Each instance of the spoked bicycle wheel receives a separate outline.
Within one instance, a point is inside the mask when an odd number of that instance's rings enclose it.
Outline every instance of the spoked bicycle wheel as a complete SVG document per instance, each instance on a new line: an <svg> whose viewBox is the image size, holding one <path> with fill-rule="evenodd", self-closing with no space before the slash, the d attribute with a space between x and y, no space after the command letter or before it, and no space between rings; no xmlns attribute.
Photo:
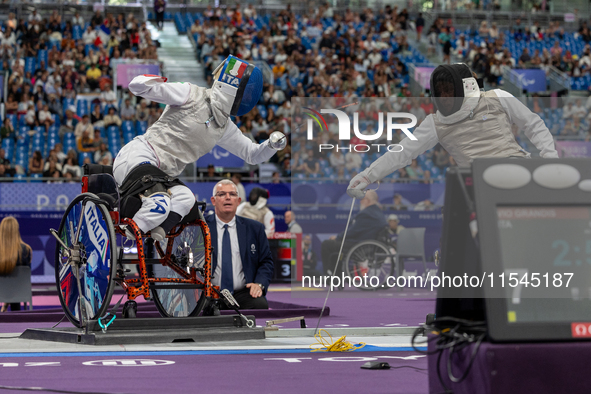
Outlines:
<svg viewBox="0 0 591 394"><path fill-rule="evenodd" d="M203 310L207 301L202 289L182 288L175 288L178 284L171 282L159 282L150 290L155 304L160 314L165 317L180 317L197 316ZM204 267L206 249L205 251L204 233L199 225L192 225L184 228L182 232L174 240L172 252L173 260L176 265L188 273L193 269L197 269L197 278L203 282L203 278L199 270ZM186 278L170 267L156 264L151 266L151 277L158 278L183 279Z"/></svg>
<svg viewBox="0 0 591 394"><path fill-rule="evenodd" d="M114 227L108 211L105 206L93 202L88 199L99 199L95 194L85 193L76 197L69 205L62 219L57 233L62 242L57 242L55 264L55 272L60 302L69 320L77 327L83 326L80 311L82 302L86 312L86 319L95 320L105 314L110 302L114 290L113 271L116 261L116 247ZM76 278L76 266L69 264L72 249L78 244L80 255L79 282Z"/></svg>
<svg viewBox="0 0 591 394"><path fill-rule="evenodd" d="M347 273L351 278L352 283L358 288L362 290L374 290L386 288L386 279L394 272L395 261L394 250L390 250L390 247L380 242L372 240L366 240L354 246L348 253L346 257L346 265ZM367 274L367 280L363 279ZM361 286L357 285L361 282ZM354 279L359 276L359 279Z"/></svg>

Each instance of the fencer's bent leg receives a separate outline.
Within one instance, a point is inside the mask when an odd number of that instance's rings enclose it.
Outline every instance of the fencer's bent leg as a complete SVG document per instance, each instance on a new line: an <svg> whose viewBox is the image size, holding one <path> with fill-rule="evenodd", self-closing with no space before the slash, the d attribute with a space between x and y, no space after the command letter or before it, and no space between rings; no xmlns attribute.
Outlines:
<svg viewBox="0 0 591 394"><path fill-rule="evenodd" d="M142 197L142 206L134 216L133 219L143 233L147 232L161 225L165 221L169 214L171 209L171 198L167 193L163 192L161 193L156 193L148 197Z"/></svg>
<svg viewBox="0 0 591 394"><path fill-rule="evenodd" d="M167 219L159 226L167 233L180 222L182 218L188 214L195 204L195 196L188 187L182 185L178 185L170 188L171 196L171 204L170 213Z"/></svg>

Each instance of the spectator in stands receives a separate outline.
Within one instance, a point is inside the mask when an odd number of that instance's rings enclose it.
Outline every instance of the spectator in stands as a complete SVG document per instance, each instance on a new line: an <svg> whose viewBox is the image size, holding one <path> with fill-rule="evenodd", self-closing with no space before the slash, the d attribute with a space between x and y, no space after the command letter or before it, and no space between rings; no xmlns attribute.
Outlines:
<svg viewBox="0 0 591 394"><path fill-rule="evenodd" d="M344 167L345 165L345 158L341 151L337 151L332 153L329 158L330 165L334 168Z"/></svg>
<svg viewBox="0 0 591 394"><path fill-rule="evenodd" d="M432 201L428 200L424 200L416 204L414 208L415 211L432 211L438 209L438 207L434 205Z"/></svg>
<svg viewBox="0 0 591 394"><path fill-rule="evenodd" d="M456 42L455 53L454 51L455 56L464 61L467 57L469 53L469 43L465 38L465 34L461 33L458 40Z"/></svg>
<svg viewBox="0 0 591 394"><path fill-rule="evenodd" d="M314 151L310 148L307 153L306 157L300 169L302 171L308 176L315 175L319 175L320 171L320 166L318 160L314 155Z"/></svg>
<svg viewBox="0 0 591 394"><path fill-rule="evenodd" d="M110 163L104 165L112 165L113 159L112 155L107 146L108 145L104 143L105 142L101 143L97 151L95 152L94 157L94 162L97 163L101 164L104 162Z"/></svg>
<svg viewBox="0 0 591 394"><path fill-rule="evenodd" d="M49 98L49 102L48 107L51 113L59 117L61 117L61 116L63 112L63 108L61 100L58 99L56 95L49 95L48 98Z"/></svg>
<svg viewBox="0 0 591 394"><path fill-rule="evenodd" d="M443 31L439 34L438 41L442 48L443 52L443 63L450 63L450 56L452 47L450 30L447 27L442 30ZM483 21L484 24L487 21Z"/></svg>
<svg viewBox="0 0 591 394"><path fill-rule="evenodd" d="M406 167L406 171L408 174L409 178L414 180L419 179L423 177L423 170L419 164L418 163L416 159L413 159L410 166Z"/></svg>
<svg viewBox="0 0 591 394"><path fill-rule="evenodd" d="M99 149L101 144L105 142L101 136L101 132L99 129L95 129L94 132L93 143L97 151Z"/></svg>
<svg viewBox="0 0 591 394"><path fill-rule="evenodd" d="M280 173L276 171L274 173L273 171L271 183L276 184L280 184L281 182Z"/></svg>
<svg viewBox="0 0 591 394"><path fill-rule="evenodd" d="M521 68L527 68L529 67L529 63L531 60L531 56L530 56L528 48L524 48L521 55L519 59L518 67Z"/></svg>
<svg viewBox="0 0 591 394"><path fill-rule="evenodd" d="M554 56L559 56L561 55L563 50L561 46L560 47L560 42L557 40L554 45L550 50L551 55Z"/></svg>
<svg viewBox="0 0 591 394"><path fill-rule="evenodd" d="M567 102L566 106L563 107L563 119L569 119L573 117L574 116L573 101L571 100Z"/></svg>
<svg viewBox="0 0 591 394"><path fill-rule="evenodd" d="M394 210L398 211L403 210L408 210L408 208L404 203L403 205L402 197L399 193L395 193L393 197L393 203L391 208Z"/></svg>
<svg viewBox="0 0 591 394"><path fill-rule="evenodd" d="M118 106L117 102L117 98L114 91L113 92L112 87L110 83L105 83L101 88L100 100L102 105L105 106L111 106L116 108Z"/></svg>
<svg viewBox="0 0 591 394"><path fill-rule="evenodd" d="M7 175L14 176L16 173L16 169L12 168L11 165L10 160L5 157L6 155L4 148L0 148L0 163L3 167L3 172L4 170L3 177L5 173Z"/></svg>
<svg viewBox="0 0 591 394"><path fill-rule="evenodd" d="M420 44L421 39L421 35L424 28L425 22L422 13L419 13L417 18L415 21L415 26L417 34L417 42L419 42Z"/></svg>
<svg viewBox="0 0 591 394"><path fill-rule="evenodd" d="M359 169L362 163L362 159L360 154L352 150L352 151L348 153L345 157L346 164L345 165L346 170L350 172L357 172Z"/></svg>
<svg viewBox="0 0 591 394"><path fill-rule="evenodd" d="M572 117L579 120L584 119L587 115L587 110L585 107L582 103L582 99L578 98L577 100L576 98L575 104L572 108Z"/></svg>
<svg viewBox="0 0 591 394"><path fill-rule="evenodd" d="M42 18L40 14L38 14L36 9L34 7L32 11L32 12L28 17L28 22L30 23L35 21L37 22L41 22L42 20Z"/></svg>
<svg viewBox="0 0 591 394"><path fill-rule="evenodd" d="M57 142L54 147L54 151L55 151L59 162L63 164L64 163L66 158L66 154L63 151L63 145L61 142Z"/></svg>
<svg viewBox="0 0 591 394"><path fill-rule="evenodd" d="M246 196L245 189L242 183L241 182L242 177L240 174L236 173L234 174L233 174L231 178L232 182L236 185L236 188L238 195L242 201L246 201Z"/></svg>
<svg viewBox="0 0 591 394"><path fill-rule="evenodd" d="M120 45L120 41L118 40L116 35L113 33L112 33L109 38L108 42L107 43L107 51L111 52L111 48L115 48L119 46Z"/></svg>
<svg viewBox="0 0 591 394"><path fill-rule="evenodd" d="M103 23L104 19L102 15L100 10L96 10L96 11L90 22L91 23L89 27L90 27L93 29L98 26L99 26Z"/></svg>
<svg viewBox="0 0 591 394"><path fill-rule="evenodd" d="M2 141L6 138L10 138L14 140L16 140L17 137L11 120L7 117L5 117L2 127L0 130L0 134Z"/></svg>
<svg viewBox="0 0 591 394"><path fill-rule="evenodd" d="M29 104L28 107L27 111L25 115L25 121L27 125L31 128L35 127L38 124L36 114L35 108L34 104Z"/></svg>
<svg viewBox="0 0 591 394"><path fill-rule="evenodd" d="M65 163L62 168L62 171L65 177L68 173L69 174L75 179L79 179L81 176L81 170L80 166L78 166L76 159L70 156L66 159Z"/></svg>
<svg viewBox="0 0 591 394"><path fill-rule="evenodd" d="M12 215L4 218L0 224L0 275L5 276L13 272L16 266L31 266L31 261L32 251L30 246L22 241L19 229L18 221ZM20 303L10 303L11 312L20 310ZM0 308L0 312L5 312L8 308L9 304L5 304Z"/></svg>
<svg viewBox="0 0 591 394"><path fill-rule="evenodd" d="M44 125L46 132L54 123L54 121L51 112L50 113L48 104L44 104L38 114L38 120L40 125Z"/></svg>
<svg viewBox="0 0 591 394"><path fill-rule="evenodd" d="M87 81L90 87L90 88L94 90L98 88L99 82L99 80L102 75L102 74L101 70L97 68L97 64L96 63L92 63L91 67L87 70L86 75Z"/></svg>
<svg viewBox="0 0 591 394"><path fill-rule="evenodd" d="M207 174L206 176L209 180L213 180L215 177L216 179L216 173L215 166L212 164L208 164L207 169Z"/></svg>
<svg viewBox="0 0 591 394"><path fill-rule="evenodd" d="M5 103L6 113L7 114L17 114L18 106L18 101L15 100L15 97L12 93L8 95L7 100Z"/></svg>
<svg viewBox="0 0 591 394"><path fill-rule="evenodd" d="M156 16L156 25L159 31L163 29L164 21L164 16L166 4L165 0L155 0L154 3L154 9Z"/></svg>
<svg viewBox="0 0 591 394"><path fill-rule="evenodd" d="M93 126L90 122L90 118L88 114L84 114L82 118L81 122L78 122L75 127L74 134L77 140L78 140L82 137L85 132L87 132L89 136L93 136L94 134L94 130ZM89 138L92 139L92 137Z"/></svg>
<svg viewBox="0 0 591 394"><path fill-rule="evenodd" d="M111 106L110 105L108 112L108 116L107 114L104 118L104 127L106 128L112 125L116 125L116 126L120 127L122 123L121 119L116 112L116 111L115 107Z"/></svg>
<svg viewBox="0 0 591 394"><path fill-rule="evenodd" d="M127 120L131 120L131 121L135 120L135 112L136 114L135 108L131 103L131 101L129 97L124 99L124 103L120 109L120 116L123 121Z"/></svg>
<svg viewBox="0 0 591 394"><path fill-rule="evenodd" d="M137 107L136 112L136 120L139 121L143 121L147 122L149 118L150 112L149 114L148 101L145 99L141 99L140 103Z"/></svg>
<svg viewBox="0 0 591 394"><path fill-rule="evenodd" d="M79 152L94 152L97 148L95 147L93 138L94 130L92 130L92 127L89 123L91 130L90 132L87 128L83 131L81 136L76 140L77 144L77 148Z"/></svg>
<svg viewBox="0 0 591 394"><path fill-rule="evenodd" d="M93 111L90 116L90 121L95 129L99 128L104 127L104 120L100 104L94 104L93 109Z"/></svg>
<svg viewBox="0 0 591 394"><path fill-rule="evenodd" d="M52 152L46 161L44 165L44 169L43 176L48 178L53 177L55 172L57 171L61 178L61 174L62 166L58 161L57 156L54 151Z"/></svg>
<svg viewBox="0 0 591 394"><path fill-rule="evenodd" d="M88 84L86 75L79 75L79 80L77 86L77 90L78 92L83 94L87 94L91 93L93 89L92 90L89 84Z"/></svg>
<svg viewBox="0 0 591 394"><path fill-rule="evenodd" d="M44 165L43 158L41 152L37 150L33 154L29 161L28 170L29 168L29 175L36 174L41 174L43 173Z"/></svg>
<svg viewBox="0 0 591 394"><path fill-rule="evenodd" d="M46 93L44 91L42 83L37 85L35 85L35 91L33 95L33 99L36 103L40 101L44 103L48 101Z"/></svg>
<svg viewBox="0 0 591 394"><path fill-rule="evenodd" d="M15 30L17 26L17 21L14 13L12 12L10 12L6 21L6 27L12 29L10 30Z"/></svg>
<svg viewBox="0 0 591 394"><path fill-rule="evenodd" d="M74 16L72 19L72 25L75 26L81 26L83 27L85 23L84 19L80 15L78 11L76 11Z"/></svg>

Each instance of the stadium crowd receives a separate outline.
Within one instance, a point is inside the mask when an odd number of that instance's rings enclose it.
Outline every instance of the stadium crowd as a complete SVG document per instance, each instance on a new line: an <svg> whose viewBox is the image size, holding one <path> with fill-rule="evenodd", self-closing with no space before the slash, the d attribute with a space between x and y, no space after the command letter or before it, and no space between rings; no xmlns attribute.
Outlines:
<svg viewBox="0 0 591 394"><path fill-rule="evenodd" d="M292 133L291 97L342 98L368 97L385 100L375 110L395 108L413 113L420 121L434 110L428 97L410 98L408 68L411 63L428 63L425 57L408 44L409 33L420 38L425 22L421 14L412 19L407 10L389 6L379 10L337 13L327 4L315 5L307 13L295 15L289 5L281 12L258 16L254 6L209 9L191 17L190 33L196 42L197 54L210 81L212 70L230 53L247 60L265 62L271 75L257 108L236 121L245 135L257 142L267 139L270 131L279 130L290 136L289 146L271 159L277 166L275 178L295 176L309 178L325 178L345 181L377 157L377 153L340 152L324 157L310 149L309 141ZM77 15L64 22L56 11L47 19L34 12L18 22L12 13L3 25L0 40L1 65L8 72L4 122L2 126L2 175L35 175L76 178L84 161L110 163L120 147L130 139L124 130L137 129L140 134L159 117L163 107L131 96L118 100L113 91L110 63L119 58L156 59L156 48L145 25L128 16L96 13L89 22ZM551 65L577 76L580 71L590 76L591 48L586 44L580 58L560 46L558 39L569 36L578 43L591 41L591 36L585 24L576 34L566 33L560 25L522 27L520 21L509 31L500 31L493 23L490 27L484 22L476 29L457 31L448 23L438 18L425 34L429 42L450 52L447 61L465 61L493 86L499 83L504 67L526 67ZM556 137L567 139L589 139L588 103L567 104L565 109L550 108L534 95L529 106L542 117ZM455 161L438 145L404 169L393 174L390 178L429 183L441 180L445 171ZM322 142L337 141L337 131L330 128L316 137ZM375 130L377 120L369 116L362 120L362 129ZM584 115L569 117L570 106L587 109ZM75 98L85 94L94 95L88 107ZM529 46L546 46L553 47L527 55ZM521 143L520 130L514 130L515 138ZM523 53L519 57L514 49L523 47Z"/></svg>
<svg viewBox="0 0 591 394"><path fill-rule="evenodd" d="M156 46L144 22L137 21L133 14L103 14L98 10L89 21L77 14L65 21L56 10L46 18L33 10L31 14L19 20L11 12L3 24L0 34L0 51L2 68L6 73L7 95L4 104L4 120L1 127L2 147L0 151L0 176L28 176L50 178L79 178L82 164L89 162L111 164L120 146L126 124L143 131L157 120L162 110L157 103L150 103L145 100L134 103L135 97L129 95L123 100L118 99L113 89L113 74L111 65L122 59L146 59L157 60Z"/></svg>

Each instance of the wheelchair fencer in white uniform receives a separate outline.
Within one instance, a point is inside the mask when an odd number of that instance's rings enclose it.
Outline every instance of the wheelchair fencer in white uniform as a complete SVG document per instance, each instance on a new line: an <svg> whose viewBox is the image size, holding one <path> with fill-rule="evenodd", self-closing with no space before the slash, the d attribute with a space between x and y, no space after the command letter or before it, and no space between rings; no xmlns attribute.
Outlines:
<svg viewBox="0 0 591 394"><path fill-rule="evenodd" d="M137 137L123 147L114 160L113 173L119 189L132 180L134 171L147 165L155 166L172 179L178 177L187 165L194 162L218 145L251 164L258 164L269 160L277 150L283 149L286 144L286 137L280 132L273 132L268 140L260 144L256 144L242 134L230 116L241 116L249 112L257 103L262 92L263 80L262 72L256 66L230 55L214 71L214 82L212 88L208 89L184 82L167 82L167 78L155 75L139 75L129 83L129 89L134 95L165 104L166 108L159 119L141 136ZM190 189L177 180L162 187L150 188L140 195L141 206L132 218L143 233L151 231L151 237L158 241L163 240L167 234L194 206L195 198ZM134 238L131 232L126 230L127 238Z"/></svg>

